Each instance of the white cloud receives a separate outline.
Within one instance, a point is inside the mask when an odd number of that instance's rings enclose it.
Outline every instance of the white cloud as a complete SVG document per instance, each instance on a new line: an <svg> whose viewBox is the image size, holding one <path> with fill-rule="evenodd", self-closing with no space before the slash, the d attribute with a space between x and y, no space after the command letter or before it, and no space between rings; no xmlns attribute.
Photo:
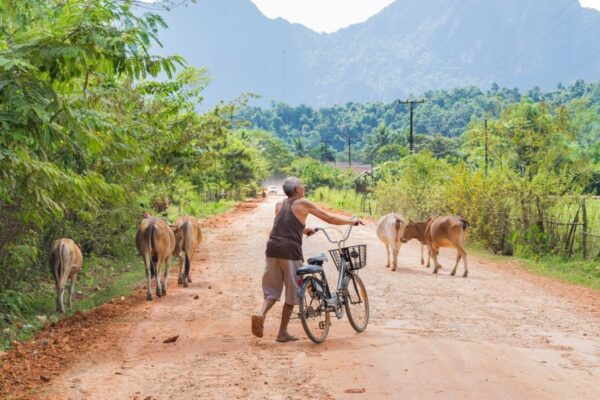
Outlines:
<svg viewBox="0 0 600 400"><path fill-rule="evenodd" d="M318 32L332 32L353 24L362 22L377 13L386 6L392 3L395 0L251 0L261 11L265 15L270 18L274 18L281 17L291 22L300 23Z"/></svg>
<svg viewBox="0 0 600 400"><path fill-rule="evenodd" d="M265 15L270 18L280 17L289 21L302 24L318 32L332 32L356 23L362 22L374 15L395 0L251 0L261 11ZM600 9L600 0L579 0L582 6L592 8Z"/></svg>
<svg viewBox="0 0 600 400"><path fill-rule="evenodd" d="M590 8L594 8L600 10L600 0L579 0L580 4L584 7Z"/></svg>

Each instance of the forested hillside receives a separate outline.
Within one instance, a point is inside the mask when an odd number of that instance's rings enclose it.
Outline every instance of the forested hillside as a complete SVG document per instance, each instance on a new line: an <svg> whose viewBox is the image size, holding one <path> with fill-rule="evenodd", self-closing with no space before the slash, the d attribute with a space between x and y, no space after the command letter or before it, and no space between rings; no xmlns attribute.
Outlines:
<svg viewBox="0 0 600 400"><path fill-rule="evenodd" d="M347 139L350 135L355 159L371 162L381 162L399 157L405 150L410 121L408 105L395 103L358 103L350 102L343 105L316 109L303 105L294 107L281 103L273 103L270 108L248 107L241 109L237 116L241 120L247 120L256 128L273 132L286 141L297 155L310 155L318 159L333 159L335 151L339 160L346 160ZM592 116L600 114L600 84L578 81L566 87L559 85L556 90L544 92L537 87L522 94L518 89L499 88L496 84L487 92L474 87L426 92L422 98L425 102L414 107L414 128L417 150L428 149L438 156L460 156L458 152L462 134L473 124L483 124L484 119L498 118L508 106L519 103L534 103L543 104L554 110L565 106L577 125L578 139L583 148L593 152L599 158L600 124L596 118L577 117L582 113Z"/></svg>

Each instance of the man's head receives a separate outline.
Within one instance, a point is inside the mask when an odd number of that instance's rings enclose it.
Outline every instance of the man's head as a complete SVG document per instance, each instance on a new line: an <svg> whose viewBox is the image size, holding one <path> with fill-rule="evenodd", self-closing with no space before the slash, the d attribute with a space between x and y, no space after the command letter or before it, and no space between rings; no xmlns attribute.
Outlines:
<svg viewBox="0 0 600 400"><path fill-rule="evenodd" d="M304 197L304 188L301 182L298 178L294 177L288 177L283 184L283 190L287 197L293 197L295 196Z"/></svg>

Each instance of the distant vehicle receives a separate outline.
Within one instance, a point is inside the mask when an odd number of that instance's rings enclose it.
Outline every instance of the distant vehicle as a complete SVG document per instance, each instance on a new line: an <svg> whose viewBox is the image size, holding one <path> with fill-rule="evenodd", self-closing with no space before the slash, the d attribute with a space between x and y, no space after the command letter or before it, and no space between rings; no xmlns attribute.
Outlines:
<svg viewBox="0 0 600 400"><path fill-rule="evenodd" d="M278 193L278 189L277 186L269 186L268 189L268 194L276 194Z"/></svg>

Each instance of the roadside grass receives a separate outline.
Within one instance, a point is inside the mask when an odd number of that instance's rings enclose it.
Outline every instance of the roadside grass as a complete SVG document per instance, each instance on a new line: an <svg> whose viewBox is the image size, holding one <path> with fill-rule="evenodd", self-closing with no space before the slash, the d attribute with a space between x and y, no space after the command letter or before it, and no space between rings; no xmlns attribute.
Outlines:
<svg viewBox="0 0 600 400"><path fill-rule="evenodd" d="M496 255L476 245L470 245L468 248L470 253L482 258L500 263L504 262L517 261L524 270L532 272L542 276L550 277L562 281L572 283L582 286L591 288L595 290L600 290L600 262L589 260L585 261L576 258L568 259L564 257L555 255L539 256L510 256Z"/></svg>
<svg viewBox="0 0 600 400"><path fill-rule="evenodd" d="M370 197L367 198L364 203L364 212L363 209L363 194L356 193L352 190L346 190L334 189L326 187L317 188L317 189L309 195L310 199L316 202L325 204L329 207L347 212L359 217L377 217L377 211L376 202Z"/></svg>
<svg viewBox="0 0 600 400"><path fill-rule="evenodd" d="M485 259L502 263L503 262L517 261L522 268L534 273L598 290L600 290L600 260L590 260L584 261L580 258L575 257L568 259L563 256L555 255L538 256L534 255L517 254L513 256L494 255L489 251L473 243L468 246L470 253ZM334 209L345 211L361 217L368 217L377 218L379 213L375 200L371 199L367 200L371 205L372 214L361 210L361 204L362 194L358 194L351 190L343 190L327 188L319 188L310 194L310 199ZM597 212L598 201L588 203L593 204L592 213Z"/></svg>
<svg viewBox="0 0 600 400"><path fill-rule="evenodd" d="M15 310L9 314L0 314L0 351L8 349L13 341L23 341L31 339L47 322L55 322L72 315L79 311L87 310L108 302L115 298L129 295L137 285L141 283L145 277L145 271L141 258L136 254L132 237L132 247L131 252L118 258L104 258L93 256L84 257L82 272L78 276L73 297L73 308L66 308L64 315L56 311L56 297L54 284L49 272L34 292L5 291L0 293L0 302L4 309ZM239 202L226 200L215 202L198 202L186 208L183 212L204 218L228 212ZM174 222L179 213L178 207L171 207L167 214L170 221ZM66 289L65 294L65 308L68 293ZM171 266L176 265L173 259Z"/></svg>
<svg viewBox="0 0 600 400"><path fill-rule="evenodd" d="M231 210L239 203L238 201L228 200L220 200L213 202L209 202L197 200L198 201L191 201L181 205L174 205L168 209L165 216L169 221L174 222L179 215L192 215L201 219L210 217L215 215L222 214Z"/></svg>

